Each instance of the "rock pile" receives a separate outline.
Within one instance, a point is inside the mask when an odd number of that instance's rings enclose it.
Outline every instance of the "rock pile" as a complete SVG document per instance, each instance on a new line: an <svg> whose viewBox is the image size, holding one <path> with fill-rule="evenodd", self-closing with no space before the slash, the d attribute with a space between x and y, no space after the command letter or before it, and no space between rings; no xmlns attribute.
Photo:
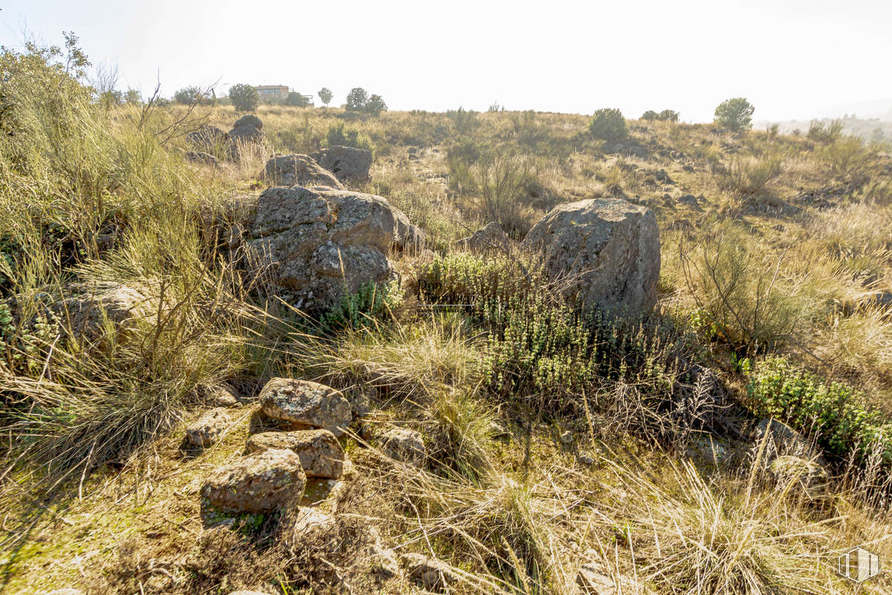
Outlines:
<svg viewBox="0 0 892 595"><path fill-rule="evenodd" d="M296 186L292 188L271 187L260 195L254 220L246 237L249 256L257 269L272 276L281 296L295 306L313 312L323 312L336 305L347 292L353 292L365 284L387 282L393 278L393 269L387 255L391 251L416 250L423 241L423 233L410 223L403 213L378 196L328 188Z"/></svg>

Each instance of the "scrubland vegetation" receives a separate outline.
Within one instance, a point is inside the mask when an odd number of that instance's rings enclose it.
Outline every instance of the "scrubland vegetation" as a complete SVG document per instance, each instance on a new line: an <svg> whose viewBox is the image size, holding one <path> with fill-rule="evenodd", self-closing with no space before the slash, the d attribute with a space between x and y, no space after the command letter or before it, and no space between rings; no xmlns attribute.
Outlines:
<svg viewBox="0 0 892 595"><path fill-rule="evenodd" d="M682 124L670 109L627 121L618 110L600 110L593 116L509 111L387 112L380 97L352 93L351 109L259 106L265 141L241 147L241 159L216 168L185 161L186 134L203 123L229 128L238 116L232 106L103 104L82 82L86 61L72 40L66 52L36 48L0 56L0 399L4 465L0 471L2 582L9 593L37 592L76 583L95 593L214 593L260 585L286 593L309 593L333 572L349 577L348 544L293 548L278 540L276 516L239 517L225 534L202 526L195 486L203 470L237 456L248 430L247 412L220 443L197 458L181 454L178 429L207 405L208 388L227 380L250 396L273 374L316 379L371 400L370 426L392 423L421 430L432 457L426 469L390 463L355 432L348 447L358 474L344 498L346 535L362 524L375 524L392 547L435 555L456 569L455 593L573 593L580 565L595 562L637 593L848 593L852 586L834 573L835 556L860 543L890 557L889 467L892 462L892 310L882 291L892 291L892 162L890 147L843 135L831 125L800 136L746 130L753 107L734 99L717 113L718 124ZM425 231L430 254L399 258L400 283L363 289L317 320L279 302L227 247L231 228L248 218L265 161L274 153L308 153L336 144L373 150L372 180L354 188L385 197ZM455 250L455 242L492 220L518 240L553 206L565 202L611 195L652 208L659 222L663 257L659 303L644 320L613 320L568 306L540 272L516 252L484 257ZM749 430L764 416L786 422L820 447L832 473L830 495L816 502L770 479L762 459L764 443L747 441ZM79 302L92 288L137 287L145 308L126 329L105 318L83 327ZM863 592L884 592L889 582L881 577L863 586ZM461 295L468 308L440 308ZM401 582L392 593L417 589Z"/></svg>

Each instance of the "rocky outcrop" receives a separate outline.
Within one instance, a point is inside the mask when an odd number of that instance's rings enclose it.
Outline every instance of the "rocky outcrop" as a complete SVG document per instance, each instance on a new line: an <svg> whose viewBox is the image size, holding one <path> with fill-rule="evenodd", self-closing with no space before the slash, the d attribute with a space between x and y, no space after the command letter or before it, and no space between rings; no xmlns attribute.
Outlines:
<svg viewBox="0 0 892 595"><path fill-rule="evenodd" d="M510 239L501 228L497 222L490 222L470 236L462 239L458 240L457 245L460 249L471 251L473 253L505 253L510 248Z"/></svg>
<svg viewBox="0 0 892 595"><path fill-rule="evenodd" d="M328 429L284 432L266 432L253 435L248 439L246 449L248 453L258 452L273 449L285 449L293 451L299 456L303 469L308 477L314 477L336 479L340 477L343 471L345 456L344 451L337 439Z"/></svg>
<svg viewBox="0 0 892 595"><path fill-rule="evenodd" d="M309 381L284 378L273 378L264 386L259 398L263 413L273 419L287 421L301 429L322 428L326 429L336 436L342 435L351 421L352 415L350 404L340 391L324 385Z"/></svg>
<svg viewBox="0 0 892 595"><path fill-rule="evenodd" d="M245 513L260 513L269 512L298 502L303 494L306 483L306 477L299 458L295 453L289 450L266 450L237 460L230 464L214 471L206 480L201 490L202 496L207 499L210 505L224 512Z"/></svg>
<svg viewBox="0 0 892 595"><path fill-rule="evenodd" d="M647 312L655 304L660 268L660 242L656 219L652 211L621 199L607 198L586 200L560 205L551 210L527 235L523 242L522 247L541 260L547 274L560 281L567 297L578 304L597 308L609 314L634 316Z"/></svg>
<svg viewBox="0 0 892 595"><path fill-rule="evenodd" d="M828 474L824 466L813 460L808 460L795 456L785 455L778 457L771 461L769 468L776 482L779 489L784 490L790 489L795 494L801 494L811 500L821 499L828 494Z"/></svg>
<svg viewBox="0 0 892 595"><path fill-rule="evenodd" d="M420 468L424 466L427 455L427 451L421 434L416 431L404 428L393 428L382 436L383 447L382 451L388 458Z"/></svg>
<svg viewBox="0 0 892 595"><path fill-rule="evenodd" d="M222 434L231 420L225 408L214 408L205 413L187 427L186 433L186 437L189 442L195 446L205 448L214 444Z"/></svg>
<svg viewBox="0 0 892 595"><path fill-rule="evenodd" d="M410 224L406 216L380 196L330 189L295 187L291 188L271 188L263 192L259 198L255 217L247 241L249 257L257 268L272 277L281 297L299 308L313 312L323 312L336 305L347 292L353 292L365 284L387 282L393 278L393 270L387 255L390 250L414 249L422 244L423 234Z"/></svg>
<svg viewBox="0 0 892 595"><path fill-rule="evenodd" d="M261 176L273 186L303 186L307 187L322 186L343 190L344 186L328 171L319 166L313 159L306 155L293 155L278 155L268 160Z"/></svg>
<svg viewBox="0 0 892 595"><path fill-rule="evenodd" d="M372 153L368 150L337 145L312 154L311 157L323 168L333 173L341 182L352 181L366 181L370 180L369 171L372 161Z"/></svg>
<svg viewBox="0 0 892 595"><path fill-rule="evenodd" d="M157 301L151 297L148 288L115 283L108 283L73 288L77 295L67 300L61 305L72 322L72 330L78 335L93 338L102 334L107 322L112 324L116 331L120 333L130 330L141 319L157 314Z"/></svg>
<svg viewBox="0 0 892 595"><path fill-rule="evenodd" d="M236 121L232 129L228 134L229 141L254 142L260 141L263 137L262 129L263 125L262 121L257 116L248 114Z"/></svg>

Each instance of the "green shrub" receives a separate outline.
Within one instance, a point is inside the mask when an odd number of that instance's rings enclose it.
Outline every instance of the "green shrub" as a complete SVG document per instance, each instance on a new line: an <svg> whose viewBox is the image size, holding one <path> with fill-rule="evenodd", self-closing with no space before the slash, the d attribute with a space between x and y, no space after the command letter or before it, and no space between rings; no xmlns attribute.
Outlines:
<svg viewBox="0 0 892 595"><path fill-rule="evenodd" d="M480 121L478 117L478 113L473 110L464 110L462 106L455 110L447 110L446 115L448 119L452 122L456 132L459 136L467 135L475 131L480 125Z"/></svg>
<svg viewBox="0 0 892 595"><path fill-rule="evenodd" d="M660 112L657 117L658 120L670 122L678 122L680 114L676 111L667 109Z"/></svg>
<svg viewBox="0 0 892 595"><path fill-rule="evenodd" d="M653 110L647 110L641 117L640 119L650 121L659 119L658 118L658 113Z"/></svg>
<svg viewBox="0 0 892 595"><path fill-rule="evenodd" d="M328 106L331 101L333 97L333 94L331 90L325 87L324 87L318 91L318 95L320 99L325 106Z"/></svg>
<svg viewBox="0 0 892 595"><path fill-rule="evenodd" d="M173 101L178 104L187 105L197 104L198 105L211 105L216 101L212 98L210 89L203 89L197 86L190 86L176 91L173 97Z"/></svg>
<svg viewBox="0 0 892 595"><path fill-rule="evenodd" d="M862 139L852 136L845 136L821 148L818 154L820 160L829 166L832 173L836 175L844 175L859 171L866 163L870 154L865 149Z"/></svg>
<svg viewBox="0 0 892 595"><path fill-rule="evenodd" d="M253 86L245 84L236 84L231 87L228 94L231 101L236 110L242 112L247 112L256 110L259 103L259 96L257 91Z"/></svg>
<svg viewBox="0 0 892 595"><path fill-rule="evenodd" d="M369 137L355 129L346 129L343 122L338 122L330 125L326 134L325 143L327 147L339 146L346 146L370 151L374 153L374 145Z"/></svg>
<svg viewBox="0 0 892 595"><path fill-rule="evenodd" d="M752 117L755 107L744 98L729 99L722 103L716 108L714 116L714 122L721 127L734 132L748 130L752 125Z"/></svg>
<svg viewBox="0 0 892 595"><path fill-rule="evenodd" d="M321 321L324 330L342 330L346 329L355 330L376 326L378 322L392 316L393 310L403 302L403 293L396 281L385 283L367 283L362 285L355 291L344 296L337 306L323 315Z"/></svg>
<svg viewBox="0 0 892 595"><path fill-rule="evenodd" d="M751 156L733 156L728 167L719 169L716 174L718 184L721 189L740 197L750 197L759 193L783 172L784 157L780 153L770 152L759 157Z"/></svg>
<svg viewBox="0 0 892 595"><path fill-rule="evenodd" d="M303 95L301 93L292 91L293 92L289 92L284 101L284 104L288 106L305 107L310 105L309 100Z"/></svg>
<svg viewBox="0 0 892 595"><path fill-rule="evenodd" d="M844 123L840 120L832 120L828 126L818 120L812 120L807 133L807 137L812 140L823 143L828 143L833 142L841 137Z"/></svg>
<svg viewBox="0 0 892 595"><path fill-rule="evenodd" d="M592 117L589 126L589 130L594 138L610 141L616 141L625 138L628 134L626 122L620 110L605 108L596 111Z"/></svg>
<svg viewBox="0 0 892 595"><path fill-rule="evenodd" d="M836 382L828 383L813 374L797 369L782 357L772 357L759 362L747 385L747 391L750 407L757 415L776 418L796 429L817 438L818 443L830 454L840 460L852 454L861 462L877 443L883 447L883 461L887 466L892 460L892 427L888 424L883 424L878 414L865 408L863 395L846 385Z"/></svg>

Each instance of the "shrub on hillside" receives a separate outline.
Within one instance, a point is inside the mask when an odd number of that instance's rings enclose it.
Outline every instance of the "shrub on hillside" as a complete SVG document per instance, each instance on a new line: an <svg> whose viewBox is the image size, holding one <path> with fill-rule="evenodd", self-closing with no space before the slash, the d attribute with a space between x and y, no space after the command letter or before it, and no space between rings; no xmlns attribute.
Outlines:
<svg viewBox="0 0 892 595"><path fill-rule="evenodd" d="M836 175L845 175L857 171L866 164L869 154L860 138L852 136L847 136L838 139L823 147L818 153L819 159L829 166L832 173Z"/></svg>
<svg viewBox="0 0 892 595"><path fill-rule="evenodd" d="M679 118L679 113L673 110L664 110L658 113L653 110L647 110L641 117L642 120L654 121L655 120L660 121L677 122Z"/></svg>
<svg viewBox="0 0 892 595"><path fill-rule="evenodd" d="M841 460L853 453L861 462L877 443L882 447L884 465L892 464L892 427L882 423L879 415L866 409L863 404L864 396L848 386L837 382L829 383L810 373L797 369L782 357L770 357L758 364L747 385L748 405L758 415L777 419L802 432L816 437L818 442L828 453Z"/></svg>
<svg viewBox="0 0 892 595"><path fill-rule="evenodd" d="M288 106L305 107L310 105L309 100L303 95L301 93L292 91L288 94L284 100L284 104Z"/></svg>
<svg viewBox="0 0 892 595"><path fill-rule="evenodd" d="M205 89L195 86L190 86L176 91L173 97L173 102L183 105L190 105L194 104L203 105L210 105L215 102L212 97L210 89Z"/></svg>
<svg viewBox="0 0 892 595"><path fill-rule="evenodd" d="M346 111L366 113L377 117L381 112L387 111L387 106L382 97L376 94L370 95L364 88L353 88L347 96Z"/></svg>
<svg viewBox="0 0 892 595"><path fill-rule="evenodd" d="M324 87L318 91L318 95L320 99L325 106L328 106L331 101L333 97L333 94L331 90L325 87Z"/></svg>
<svg viewBox="0 0 892 595"><path fill-rule="evenodd" d="M807 133L807 137L812 140L823 143L828 143L833 142L841 137L843 129L843 122L840 120L833 120L827 126L821 120L812 120Z"/></svg>
<svg viewBox="0 0 892 595"><path fill-rule="evenodd" d="M744 98L733 98L725 101L716 108L714 116L714 122L721 127L730 131L735 132L749 129L752 125L752 117L755 107Z"/></svg>
<svg viewBox="0 0 892 595"><path fill-rule="evenodd" d="M594 138L610 141L616 141L625 138L628 134L626 122L620 110L605 108L596 111L590 120L589 129Z"/></svg>
<svg viewBox="0 0 892 595"><path fill-rule="evenodd" d="M754 156L734 156L727 167L717 170L716 177L719 188L739 197L752 197L760 192L783 172L784 157L779 153L771 152L758 157Z"/></svg>
<svg viewBox="0 0 892 595"><path fill-rule="evenodd" d="M329 126L326 136L325 143L327 147L338 146L346 146L370 151L374 152L374 145L368 136L355 129L346 129L343 122L338 122Z"/></svg>
<svg viewBox="0 0 892 595"><path fill-rule="evenodd" d="M237 111L244 112L255 111L259 103L259 95L257 91L253 86L245 84L236 84L230 88L228 95L233 105Z"/></svg>

